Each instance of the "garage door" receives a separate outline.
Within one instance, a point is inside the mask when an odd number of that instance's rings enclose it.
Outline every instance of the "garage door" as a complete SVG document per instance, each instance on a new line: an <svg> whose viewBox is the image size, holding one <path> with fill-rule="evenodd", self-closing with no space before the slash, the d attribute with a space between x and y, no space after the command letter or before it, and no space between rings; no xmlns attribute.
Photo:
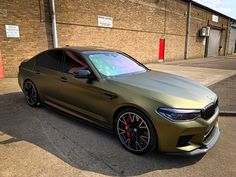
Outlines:
<svg viewBox="0 0 236 177"><path fill-rule="evenodd" d="M220 30L211 29L210 32L209 40L208 51L208 56L218 56L219 46L220 46L221 32Z"/></svg>

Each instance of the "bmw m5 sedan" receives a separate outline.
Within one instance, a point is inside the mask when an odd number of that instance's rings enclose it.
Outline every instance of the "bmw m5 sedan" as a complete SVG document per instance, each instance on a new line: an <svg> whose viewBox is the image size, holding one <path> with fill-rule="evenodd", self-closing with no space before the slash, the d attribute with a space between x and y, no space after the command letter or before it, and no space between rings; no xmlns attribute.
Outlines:
<svg viewBox="0 0 236 177"><path fill-rule="evenodd" d="M133 153L140 154L152 151L156 148L162 152L186 155L195 155L205 153L215 145L220 135L218 124L218 119L219 109L217 96L212 91L196 82L183 77L162 72L152 71L128 55L120 51L91 47L67 47L47 50L21 63L19 67L18 81L27 102L31 106L36 107L42 104L46 104L67 113L111 130L116 134L121 144L129 151Z"/></svg>

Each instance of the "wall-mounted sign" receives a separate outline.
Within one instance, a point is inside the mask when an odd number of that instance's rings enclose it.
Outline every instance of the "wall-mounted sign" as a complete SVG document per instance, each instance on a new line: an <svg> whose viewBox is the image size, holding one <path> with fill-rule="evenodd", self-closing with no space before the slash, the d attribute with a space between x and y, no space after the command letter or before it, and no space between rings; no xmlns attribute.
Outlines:
<svg viewBox="0 0 236 177"><path fill-rule="evenodd" d="M212 21L214 22L218 22L219 21L219 17L215 15L212 15Z"/></svg>
<svg viewBox="0 0 236 177"><path fill-rule="evenodd" d="M98 15L98 25L99 27L103 27L112 28L113 26L113 18L111 17L106 16L102 16Z"/></svg>
<svg viewBox="0 0 236 177"><path fill-rule="evenodd" d="M20 38L19 27L20 26L14 25L5 25L6 33L7 38Z"/></svg>

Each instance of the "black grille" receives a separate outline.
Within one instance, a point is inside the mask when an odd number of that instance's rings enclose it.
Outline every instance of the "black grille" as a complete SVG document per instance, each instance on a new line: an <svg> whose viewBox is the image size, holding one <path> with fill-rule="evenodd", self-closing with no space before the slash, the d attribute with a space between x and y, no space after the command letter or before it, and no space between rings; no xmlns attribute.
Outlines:
<svg viewBox="0 0 236 177"><path fill-rule="evenodd" d="M202 111L202 116L204 119L208 119L212 117L214 115L215 111L218 106L218 100L217 98L216 102L206 107L206 109Z"/></svg>

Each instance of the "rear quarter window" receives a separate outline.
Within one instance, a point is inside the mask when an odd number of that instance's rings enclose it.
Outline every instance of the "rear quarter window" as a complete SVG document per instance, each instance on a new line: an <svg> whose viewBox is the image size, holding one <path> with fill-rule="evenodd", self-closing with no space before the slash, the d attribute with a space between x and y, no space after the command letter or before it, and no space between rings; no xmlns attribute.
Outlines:
<svg viewBox="0 0 236 177"><path fill-rule="evenodd" d="M35 62L35 58L30 58L32 59L22 61L21 65L20 66L24 68L27 68L33 70Z"/></svg>
<svg viewBox="0 0 236 177"><path fill-rule="evenodd" d="M59 70L59 69L63 55L63 51L61 50L50 50L52 51L47 51L42 53L37 56L36 65L37 67L41 67L53 70Z"/></svg>

